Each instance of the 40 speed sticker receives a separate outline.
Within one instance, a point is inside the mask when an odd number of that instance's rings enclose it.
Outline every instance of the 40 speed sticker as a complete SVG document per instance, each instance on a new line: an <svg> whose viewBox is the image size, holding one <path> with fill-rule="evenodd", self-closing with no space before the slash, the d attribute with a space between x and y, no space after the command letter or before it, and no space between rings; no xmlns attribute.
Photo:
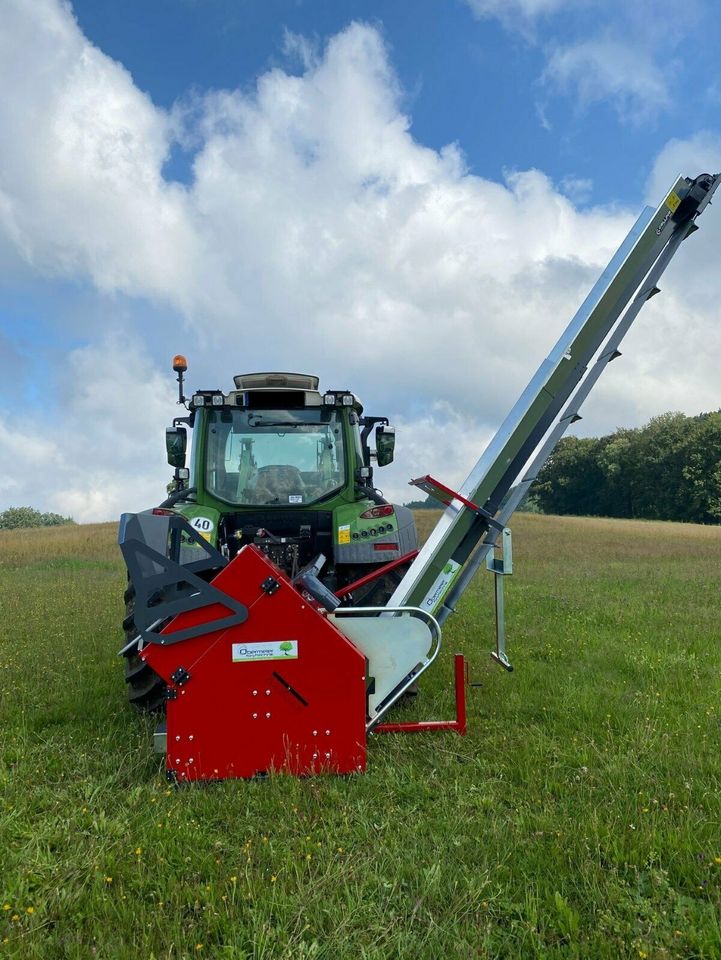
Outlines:
<svg viewBox="0 0 721 960"><path fill-rule="evenodd" d="M214 522L206 517L198 516L189 521L190 525L205 539L209 541L211 538L214 528Z"/></svg>
<svg viewBox="0 0 721 960"><path fill-rule="evenodd" d="M285 641L240 643L232 644L232 662L237 663L276 660L298 659L298 641L284 640Z"/></svg>

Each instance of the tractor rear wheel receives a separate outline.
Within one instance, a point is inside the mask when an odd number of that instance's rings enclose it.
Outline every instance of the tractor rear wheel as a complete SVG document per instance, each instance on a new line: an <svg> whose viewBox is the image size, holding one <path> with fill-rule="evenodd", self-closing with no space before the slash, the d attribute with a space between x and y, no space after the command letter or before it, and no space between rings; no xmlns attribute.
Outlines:
<svg viewBox="0 0 721 960"><path fill-rule="evenodd" d="M129 703L141 712L157 712L165 709L165 681L147 664L143 661L134 648L130 648L125 654L125 681L127 685ZM126 614L123 625L127 644L136 638L137 634L134 621L135 589L130 579L124 595Z"/></svg>

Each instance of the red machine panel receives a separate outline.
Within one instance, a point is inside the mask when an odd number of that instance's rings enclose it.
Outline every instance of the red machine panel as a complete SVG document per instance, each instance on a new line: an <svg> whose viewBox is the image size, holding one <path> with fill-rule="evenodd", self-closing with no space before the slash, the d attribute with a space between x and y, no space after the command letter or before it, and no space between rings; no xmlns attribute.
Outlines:
<svg viewBox="0 0 721 960"><path fill-rule="evenodd" d="M283 573L253 546L247 546L213 579L214 586L245 604L250 612L244 624L173 644L147 646L141 655L169 685L174 698L167 702L167 769L180 781L207 780L252 776L274 770L295 774L356 772L366 769L366 663L363 654L320 613L303 599ZM180 614L162 631L165 635L209 619L209 609Z"/></svg>

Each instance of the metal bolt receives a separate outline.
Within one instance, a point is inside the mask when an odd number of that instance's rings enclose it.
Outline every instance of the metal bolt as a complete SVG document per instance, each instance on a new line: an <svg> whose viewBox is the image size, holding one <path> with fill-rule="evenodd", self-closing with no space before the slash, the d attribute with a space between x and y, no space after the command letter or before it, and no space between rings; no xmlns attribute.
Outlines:
<svg viewBox="0 0 721 960"><path fill-rule="evenodd" d="M194 762L192 756L190 759L189 757L188 763L191 764Z"/></svg>
<svg viewBox="0 0 721 960"><path fill-rule="evenodd" d="M180 741L181 737L178 735L175 736L175 742Z"/></svg>
<svg viewBox="0 0 721 960"><path fill-rule="evenodd" d="M330 759L331 755L330 752L326 752L325 755L326 759Z"/></svg>
<svg viewBox="0 0 721 960"><path fill-rule="evenodd" d="M271 717L271 713L270 712L266 712L265 716L267 717L265 718L269 718Z"/></svg>
<svg viewBox="0 0 721 960"><path fill-rule="evenodd" d="M329 736L331 732L330 730L326 730L325 733L326 736Z"/></svg>
<svg viewBox="0 0 721 960"><path fill-rule="evenodd" d="M271 692L270 689L267 689L265 692L266 696L269 696Z"/></svg>
<svg viewBox="0 0 721 960"><path fill-rule="evenodd" d="M257 696L258 691L257 690L253 690L252 692L253 696Z"/></svg>
<svg viewBox="0 0 721 960"><path fill-rule="evenodd" d="M313 753L312 758L314 760L318 758L318 753Z"/></svg>
<svg viewBox="0 0 721 960"><path fill-rule="evenodd" d="M189 741L193 741L194 737L195 736L191 734L190 736L189 734Z"/></svg>
<svg viewBox="0 0 721 960"><path fill-rule="evenodd" d="M180 764L181 762L180 758L176 758L175 762L176 764Z"/></svg>
<svg viewBox="0 0 721 960"><path fill-rule="evenodd" d="M313 730L312 733L313 736L317 736L317 730Z"/></svg>
<svg viewBox="0 0 721 960"><path fill-rule="evenodd" d="M253 719L257 719L258 715L257 713L253 713L252 715Z"/></svg>

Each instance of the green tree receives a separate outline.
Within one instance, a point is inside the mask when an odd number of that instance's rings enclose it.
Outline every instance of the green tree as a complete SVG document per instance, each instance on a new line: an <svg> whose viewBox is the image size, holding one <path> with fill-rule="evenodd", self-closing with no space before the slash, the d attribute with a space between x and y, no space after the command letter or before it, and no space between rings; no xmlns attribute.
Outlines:
<svg viewBox="0 0 721 960"><path fill-rule="evenodd" d="M31 507L10 507L0 514L0 530L6 530L37 527L56 526L76 523L73 519L54 513L43 513Z"/></svg>

